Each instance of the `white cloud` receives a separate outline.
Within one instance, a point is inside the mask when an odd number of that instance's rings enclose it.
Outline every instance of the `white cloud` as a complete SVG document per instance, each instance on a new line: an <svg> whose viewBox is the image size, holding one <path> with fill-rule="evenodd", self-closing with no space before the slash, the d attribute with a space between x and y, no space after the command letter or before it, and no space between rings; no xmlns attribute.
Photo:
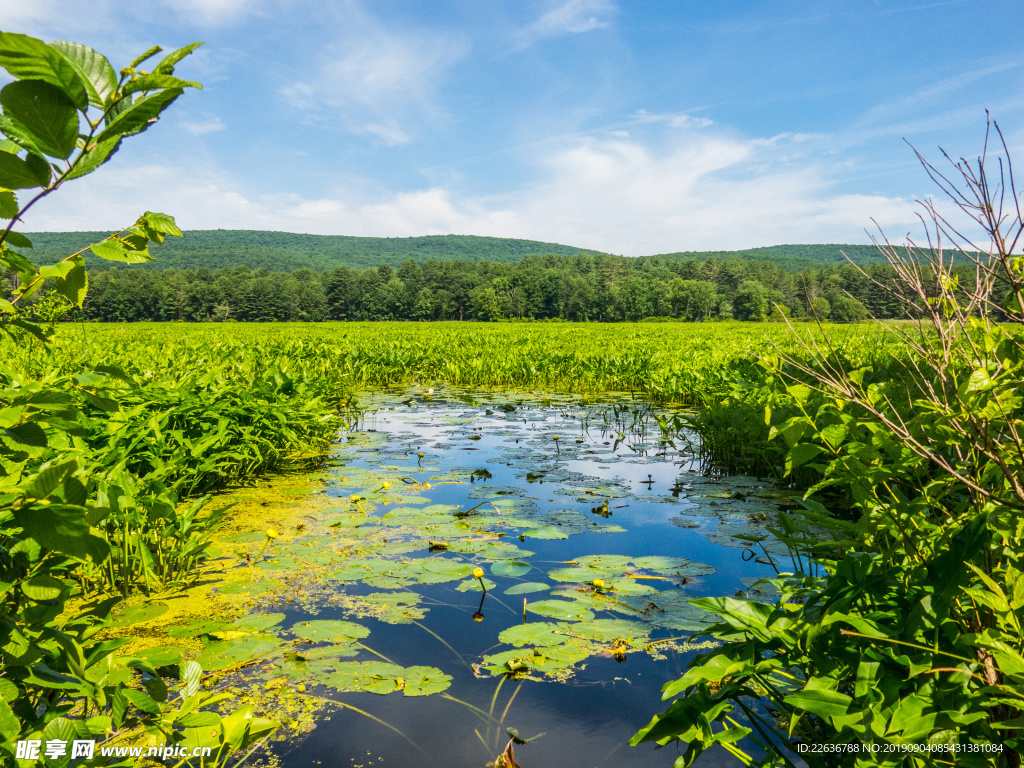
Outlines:
<svg viewBox="0 0 1024 768"><path fill-rule="evenodd" d="M164 0L164 4L172 9L184 20L198 26L233 24L258 12L256 0Z"/></svg>
<svg viewBox="0 0 1024 768"><path fill-rule="evenodd" d="M521 32L520 39L521 44L526 45L538 39L558 36L566 34L578 34L598 29L610 27L609 17L616 9L614 4L608 0L569 0L548 9Z"/></svg>
<svg viewBox="0 0 1024 768"><path fill-rule="evenodd" d="M642 124L653 123L662 123L674 128L700 128L714 125L714 121L708 118L699 118L683 113L652 114L642 109L636 112L633 118L633 122Z"/></svg>
<svg viewBox="0 0 1024 768"><path fill-rule="evenodd" d="M411 136L396 126L390 125L375 124L367 124L360 129L353 129L353 133L360 133L377 136L388 146L393 146L410 143L413 140Z"/></svg>
<svg viewBox="0 0 1024 768"><path fill-rule="evenodd" d="M0 29L40 37L48 41L55 38L79 40L100 30L109 29L120 15L110 0L95 0L86 4L75 0L1 0L0 5Z"/></svg>
<svg viewBox="0 0 1024 768"><path fill-rule="evenodd" d="M293 106L305 112L309 120L336 120L339 115L345 128L355 135L375 135L390 146L412 142L419 127L443 119L443 111L439 106L438 92L449 69L470 54L466 37L451 32L423 29L404 31L387 28L355 4L346 11L346 26L337 42L317 53L318 64L311 75L283 86L279 92Z"/></svg>
<svg viewBox="0 0 1024 768"><path fill-rule="evenodd" d="M496 196L463 197L444 187L376 194L347 191L316 198L290 193L261 197L249 194L230 176L163 165L113 169L69 186L31 212L26 229L112 229L133 221L142 209L162 210L175 215L185 229L239 228L375 236L402 236L455 233L527 238L631 255L688 250L734 249L788 242L866 242L864 231L873 217L898 240L915 224L915 206L908 200L878 195L835 193L827 169L808 160L793 169L785 160L789 143L737 139L704 133L686 135L667 149L655 150L630 138L576 139L545 157L532 184Z"/></svg>
<svg viewBox="0 0 1024 768"><path fill-rule="evenodd" d="M206 115L203 119L197 120L186 120L180 122L180 126L189 133L197 136L224 130L226 126L218 116L214 115Z"/></svg>
<svg viewBox="0 0 1024 768"><path fill-rule="evenodd" d="M434 92L436 81L443 72L466 54L466 46L456 41L446 39L445 35L411 35L401 36L380 32L369 39L365 39L356 45L346 46L347 52L324 66L319 83L322 96L337 102L354 102L372 107L389 105L396 100L419 99L423 93Z"/></svg>

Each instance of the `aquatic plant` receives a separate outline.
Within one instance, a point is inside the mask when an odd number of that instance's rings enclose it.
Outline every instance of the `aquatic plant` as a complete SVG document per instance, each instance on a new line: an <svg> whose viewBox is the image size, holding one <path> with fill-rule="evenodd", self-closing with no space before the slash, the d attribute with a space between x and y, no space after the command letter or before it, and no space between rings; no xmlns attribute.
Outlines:
<svg viewBox="0 0 1024 768"><path fill-rule="evenodd" d="M1024 321L1024 262L1018 255L1024 224L1006 145L996 125L997 158L990 157L989 141L976 161L958 160L942 171L921 158L925 169L967 221L953 222L932 202L925 203L928 246L879 244L893 268L906 280L905 290L888 286L919 322L889 329L898 343L888 364L893 374L880 380L870 365L852 366L828 344L805 339L791 352L768 364L784 384L777 393L789 412L784 420L765 419L784 441L785 475L812 461L819 480L807 494L833 489L854 501L857 523L834 518L818 500L807 498L805 519L834 530L837 539L828 548L803 540L781 524L775 535L827 570L823 575L799 566L773 582L781 596L774 602L708 597L693 602L724 619L706 631L724 644L690 663L681 678L665 686L665 698L681 697L635 736L632 743L683 741L687 748L676 764L686 766L717 744L748 765L793 765L800 755L813 765L1021 765L1024 702L1024 566L1022 462L1024 351L1018 325ZM976 289L965 294L957 285L948 250L977 268ZM988 241L984 249L971 239L977 231Z"/></svg>

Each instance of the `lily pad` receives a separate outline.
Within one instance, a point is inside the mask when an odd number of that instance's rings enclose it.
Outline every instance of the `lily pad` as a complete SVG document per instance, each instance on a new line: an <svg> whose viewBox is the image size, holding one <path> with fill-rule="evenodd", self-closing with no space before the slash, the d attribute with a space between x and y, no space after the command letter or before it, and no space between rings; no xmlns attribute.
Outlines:
<svg viewBox="0 0 1024 768"><path fill-rule="evenodd" d="M650 629L640 623L621 619L596 619L577 623L561 625L563 630L581 638L598 641L611 641L616 639L631 640L642 640L649 635Z"/></svg>
<svg viewBox="0 0 1024 768"><path fill-rule="evenodd" d="M503 643L520 647L525 645L540 646L546 646L564 644L567 639L566 633L560 629L558 624L550 622L535 622L512 626L500 633L499 640Z"/></svg>
<svg viewBox="0 0 1024 768"><path fill-rule="evenodd" d="M480 580L476 579L470 579L462 582L456 587L457 591L464 592L481 591L481 587ZM482 580L487 590L490 591L496 587L496 583L484 577Z"/></svg>
<svg viewBox="0 0 1024 768"><path fill-rule="evenodd" d="M542 540L559 540L568 538L568 533L558 527L552 526L543 526L529 529L523 532L524 537Z"/></svg>
<svg viewBox="0 0 1024 768"><path fill-rule="evenodd" d="M527 611L543 616L564 621L590 621L595 618L593 612L574 601L569 601L553 599L527 603Z"/></svg>
<svg viewBox="0 0 1024 768"><path fill-rule="evenodd" d="M283 644L279 638L269 635L251 635L244 638L212 643L195 659L202 667L204 671L216 671L234 667L256 658L261 657Z"/></svg>
<svg viewBox="0 0 1024 768"><path fill-rule="evenodd" d="M514 561L502 561L491 564L490 568L492 573L499 576L518 577L522 576L533 570L533 566L525 562L512 560Z"/></svg>
<svg viewBox="0 0 1024 768"><path fill-rule="evenodd" d="M404 695L412 697L428 695L446 690L450 686L451 678L436 668L420 666L405 668L398 665L380 661L354 662L334 662L332 671L323 675L316 675L316 680L340 691L359 691L385 695L393 692L402 691Z"/></svg>
<svg viewBox="0 0 1024 768"><path fill-rule="evenodd" d="M504 591L504 594L511 595L519 595L547 591L550 589L550 585L538 582L525 582L510 587Z"/></svg>
<svg viewBox="0 0 1024 768"><path fill-rule="evenodd" d="M296 623L291 629L292 633L301 638L313 642L329 641L340 643L349 643L366 637L370 634L369 630L361 625L352 622L333 620L314 620Z"/></svg>

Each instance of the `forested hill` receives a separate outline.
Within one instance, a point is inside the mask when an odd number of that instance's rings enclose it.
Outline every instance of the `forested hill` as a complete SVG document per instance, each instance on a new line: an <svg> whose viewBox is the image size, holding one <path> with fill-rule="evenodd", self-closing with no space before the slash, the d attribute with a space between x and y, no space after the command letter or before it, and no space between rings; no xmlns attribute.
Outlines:
<svg viewBox="0 0 1024 768"><path fill-rule="evenodd" d="M767 261L788 272L799 272L809 267L818 268L836 264L846 264L850 260L855 263L866 264L884 263L885 259L873 245L833 244L791 244L761 247L736 251L694 251L659 254L664 259L692 259L703 261L709 258L727 259L742 258L757 261Z"/></svg>
<svg viewBox="0 0 1024 768"><path fill-rule="evenodd" d="M521 239L458 235L449 235L391 238L299 234L282 232L243 230L199 230L186 232L183 238L168 237L163 245L150 249L157 260L144 266L159 269L217 269L242 265L255 269L263 268L272 271L291 271L305 267L320 272L342 266L361 269L387 264L397 267L409 259L421 263L429 260L502 263L517 262L527 254L575 255L584 251L596 254L601 252L578 247ZM37 263L50 264L108 236L109 232L50 232L46 233L25 233L34 243L32 254ZM107 267L109 263L89 259L87 265Z"/></svg>
<svg viewBox="0 0 1024 768"><path fill-rule="evenodd" d="M243 265L249 268L289 272L303 267L322 273L341 266L362 269L388 264L396 268L409 259L421 264L429 260L446 261L514 263L526 255L575 255L582 252L598 255L604 252L594 249L521 239L455 235L386 238L299 234L280 232L243 230L198 230L185 232L185 238L168 238L164 245L151 249L157 260L142 266L151 269L218 269ZM869 264L883 261L873 246L862 245L804 244L770 246L737 251L680 252L659 255L665 259L694 259L700 261L713 257L722 259L741 258L769 262L788 272L846 262L841 250L855 262ZM50 264L107 236L109 232L48 232L27 234L35 245L31 256L40 264ZM86 259L90 267L106 268L112 266L90 256Z"/></svg>

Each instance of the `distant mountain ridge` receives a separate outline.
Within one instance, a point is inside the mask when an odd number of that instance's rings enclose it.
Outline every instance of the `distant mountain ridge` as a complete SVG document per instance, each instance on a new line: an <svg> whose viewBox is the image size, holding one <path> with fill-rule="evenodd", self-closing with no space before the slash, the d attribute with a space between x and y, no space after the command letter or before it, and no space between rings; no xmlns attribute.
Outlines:
<svg viewBox="0 0 1024 768"><path fill-rule="evenodd" d="M401 238L360 237L337 235L317 235L255 230L196 230L184 232L185 238L168 238L163 245L150 249L157 260L144 265L148 268L165 269L231 268L242 265L252 268L289 271L302 268L324 271L340 266L355 268L373 267L386 263L396 267L409 259L421 262L433 259L442 260L514 262L529 254L575 255L581 252L596 253L601 252L572 246L528 240L464 235L438 235ZM47 232L43 233L25 233L34 243L33 255L40 264L50 264L107 236L110 232Z"/></svg>
<svg viewBox="0 0 1024 768"><path fill-rule="evenodd" d="M171 238L151 251L157 260L141 266L151 269L220 269L240 266L285 271L306 268L321 272L341 266L362 269L388 264L397 267L410 258L419 263L430 260L478 262L515 262L530 254L568 256L584 253L605 255L603 251L540 241L465 235L438 235L398 238L361 237L337 235L317 235L255 230L186 230L184 238ZM688 251L655 255L664 259L741 258L771 262L788 271L847 262L842 252L858 263L875 263L883 260L873 245L793 244L769 246L735 251ZM107 236L109 232L80 232L25 233L34 242L33 259L39 264L51 264ZM89 266L103 268L115 265L88 256Z"/></svg>

